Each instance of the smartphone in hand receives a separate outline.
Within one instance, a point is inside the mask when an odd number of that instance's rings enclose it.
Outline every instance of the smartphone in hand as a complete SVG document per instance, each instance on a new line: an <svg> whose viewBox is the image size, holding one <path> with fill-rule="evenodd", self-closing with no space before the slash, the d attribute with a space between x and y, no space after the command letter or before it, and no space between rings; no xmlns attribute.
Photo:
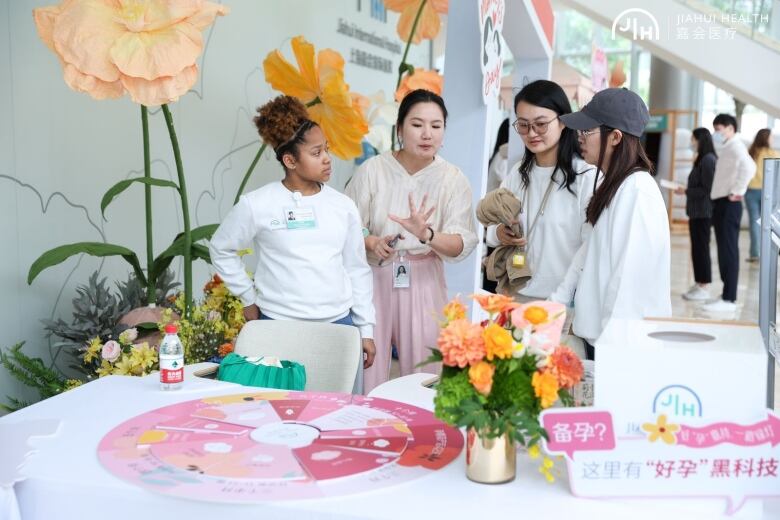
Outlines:
<svg viewBox="0 0 780 520"><path fill-rule="evenodd" d="M402 233L399 233L389 241L387 245L391 248L393 248L394 249L398 242L402 237ZM385 259L380 259L379 263L378 264L380 267L383 263Z"/></svg>

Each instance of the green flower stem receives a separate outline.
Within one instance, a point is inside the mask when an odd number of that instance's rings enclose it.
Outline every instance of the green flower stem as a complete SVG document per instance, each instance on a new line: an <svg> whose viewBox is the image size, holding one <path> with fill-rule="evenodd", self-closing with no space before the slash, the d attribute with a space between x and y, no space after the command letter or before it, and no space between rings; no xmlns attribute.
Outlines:
<svg viewBox="0 0 780 520"><path fill-rule="evenodd" d="M234 206L238 202L260 158L267 147L267 143L263 143L253 160L243 178L234 200Z"/></svg>
<svg viewBox="0 0 780 520"><path fill-rule="evenodd" d="M179 191L181 200L184 229L183 237L184 239L184 288L185 292L184 311L184 317L189 319L191 314L192 296L192 259L191 254L192 244L188 202L186 184L178 141L174 127L172 116L166 103L162 107L172 145L175 161L179 184Z"/></svg>
<svg viewBox="0 0 780 520"><path fill-rule="evenodd" d="M145 202L146 249L147 259L147 304L151 305L156 303L156 281L152 275L152 268L154 259L152 225L152 186L147 184L144 188ZM150 150L149 138L148 117L147 106L141 105L141 111L143 138L144 168L144 177L148 179L151 178Z"/></svg>
<svg viewBox="0 0 780 520"><path fill-rule="evenodd" d="M234 205L237 204L260 158L267 147L267 143L263 143L257 153L244 176L234 199ZM319 96L305 105L308 107L321 103Z"/></svg>
<svg viewBox="0 0 780 520"><path fill-rule="evenodd" d="M406 60L413 39L422 13L427 0L422 0L419 7L414 20L410 35L406 43L406 45L399 69L399 74L395 90L399 88L405 70Z"/></svg>

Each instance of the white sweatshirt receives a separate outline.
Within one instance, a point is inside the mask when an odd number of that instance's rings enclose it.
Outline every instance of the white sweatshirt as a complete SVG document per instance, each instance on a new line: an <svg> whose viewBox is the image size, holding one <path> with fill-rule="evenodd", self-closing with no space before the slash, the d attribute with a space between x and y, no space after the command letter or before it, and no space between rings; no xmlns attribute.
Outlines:
<svg viewBox="0 0 780 520"><path fill-rule="evenodd" d="M316 195L301 197L297 204L293 194L281 182L272 182L240 198L211 239L210 250L212 264L230 291L241 299L245 306L257 303L263 314L275 319L294 319L330 322L346 317L352 311L353 319L363 338L373 338L375 315L372 299L372 273L367 263L359 214L354 204L348 197L325 185ZM287 214L295 208L302 210L313 209L316 223L312 229L288 229ZM251 246L257 258L254 281L249 276L237 252Z"/></svg>
<svg viewBox="0 0 780 520"><path fill-rule="evenodd" d="M715 150L718 156L710 196L712 200L732 195L744 195L747 190L749 183L756 171L756 164L750 156L747 148L738 135L735 135Z"/></svg>
<svg viewBox="0 0 780 520"><path fill-rule="evenodd" d="M528 284L518 292L523 296L545 299L561 284L574 256L590 234L592 227L586 223L585 212L593 191L595 174L595 168L577 158L573 163L575 171L580 173L571 187L573 193L565 188L561 189L559 184L564 175L560 170L555 173L556 179L543 214L539 216L527 248L527 261L533 275ZM529 208L524 208L518 218L527 237L529 227L536 217L551 177L555 168L534 166L529 175L530 181L526 198L518 163L510 171L500 186L509 190ZM495 226L488 226L486 237L487 244L492 247L500 245Z"/></svg>
<svg viewBox="0 0 780 520"><path fill-rule="evenodd" d="M574 259L566 280L577 279L573 328L573 333L594 345L610 318L641 319L647 317L671 317L670 274L670 240L667 210L657 184L647 171L632 173L622 184L608 207L602 212L587 242ZM571 302L573 284L567 283L558 288L550 299L564 303Z"/></svg>

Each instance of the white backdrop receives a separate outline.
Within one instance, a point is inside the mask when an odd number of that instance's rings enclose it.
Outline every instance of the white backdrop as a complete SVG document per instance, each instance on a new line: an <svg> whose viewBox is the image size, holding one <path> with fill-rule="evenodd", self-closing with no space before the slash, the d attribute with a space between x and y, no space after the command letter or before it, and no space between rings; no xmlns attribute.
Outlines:
<svg viewBox="0 0 780 520"><path fill-rule="evenodd" d="M31 14L32 9L55 1L0 0L0 249L0 347L5 348L25 339L26 352L50 361L50 348L39 319L61 316L70 322L70 304L76 286L85 282L96 268L111 282L125 279L130 269L122 259L111 258L103 262L87 256L71 259L42 273L30 287L25 283L29 266L42 252L59 245L80 241L103 241L125 245L145 259L143 189L134 185L108 208L104 222L98 208L104 191L119 180L139 174L143 166L140 108L126 99L99 102L69 89L63 82L59 62L38 38ZM287 0L283 1L227 0L232 12L206 31L200 77L194 89L172 106L187 178L193 226L219 222L231 206L238 185L260 144L251 119L256 107L276 94L264 80L261 64L267 53L278 47L291 59L289 38L302 33L318 49L331 46L346 59L345 76L352 89L368 96L382 89L389 98L395 86L397 72L381 72L349 63L352 48L392 60L392 71L397 70L401 55L338 33L339 19L404 46L396 34L397 13L386 12L386 20L374 10L382 4L372 0ZM155 253L161 252L181 228L179 204L172 189L153 189ZM175 167L162 113L155 109L150 117L152 176L175 179ZM281 177L281 171L271 153L265 153L246 191ZM6 394L33 397L0 368L0 401ZM331 184L340 190L351 175L354 163L337 161ZM409 61L418 66L430 66L430 44L426 41L412 48ZM195 295L199 295L209 271L201 261L195 267Z"/></svg>

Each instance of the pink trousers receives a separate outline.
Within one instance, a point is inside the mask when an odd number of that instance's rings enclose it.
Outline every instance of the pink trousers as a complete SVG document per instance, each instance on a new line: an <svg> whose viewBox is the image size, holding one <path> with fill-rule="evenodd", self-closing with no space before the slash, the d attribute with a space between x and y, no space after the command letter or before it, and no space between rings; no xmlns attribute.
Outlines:
<svg viewBox="0 0 780 520"><path fill-rule="evenodd" d="M415 369L417 364L426 359L430 354L429 348L436 346L442 309L446 303L447 293L442 260L436 255L431 253L426 255L406 255L405 259L410 261L410 277L411 283L409 288L393 288L393 271L392 262L379 266L372 266L373 276L373 301L376 311L376 325L374 331L374 339L377 351L373 365L364 372L364 393L389 380L391 361L391 349L393 344L397 347L401 376L417 372L438 373L440 369L437 364Z"/></svg>

